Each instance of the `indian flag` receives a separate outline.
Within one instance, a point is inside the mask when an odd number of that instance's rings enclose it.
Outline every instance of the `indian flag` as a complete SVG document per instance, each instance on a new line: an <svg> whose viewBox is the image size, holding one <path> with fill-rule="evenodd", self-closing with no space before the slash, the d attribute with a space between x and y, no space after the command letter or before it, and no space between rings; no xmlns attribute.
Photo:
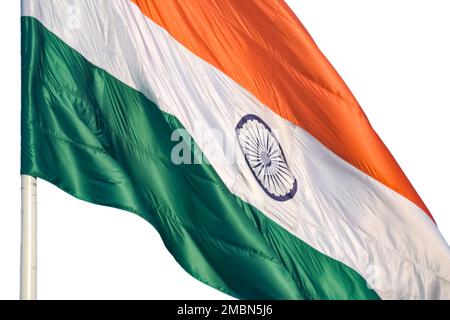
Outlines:
<svg viewBox="0 0 450 320"><path fill-rule="evenodd" d="M282 0L22 0L22 136L21 173L49 181L79 199L131 211L148 221L158 230L167 248L182 267L200 281L237 298L281 299L450 299L450 250L437 228L429 211L388 150L371 127L361 108L343 81L317 47L299 20Z"/></svg>

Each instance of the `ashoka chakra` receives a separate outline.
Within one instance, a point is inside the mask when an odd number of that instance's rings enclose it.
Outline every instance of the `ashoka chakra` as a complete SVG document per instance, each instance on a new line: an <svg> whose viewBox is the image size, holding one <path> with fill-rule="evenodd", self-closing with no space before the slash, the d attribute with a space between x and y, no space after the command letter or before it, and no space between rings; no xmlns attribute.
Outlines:
<svg viewBox="0 0 450 320"><path fill-rule="evenodd" d="M280 201L285 201L291 199L295 194L297 190L297 182L290 170L281 147L278 141L267 124L262 119L257 116L252 114L248 114L243 117L236 126L236 133L239 144L245 158L246 162L255 178L265 193L275 200Z"/></svg>

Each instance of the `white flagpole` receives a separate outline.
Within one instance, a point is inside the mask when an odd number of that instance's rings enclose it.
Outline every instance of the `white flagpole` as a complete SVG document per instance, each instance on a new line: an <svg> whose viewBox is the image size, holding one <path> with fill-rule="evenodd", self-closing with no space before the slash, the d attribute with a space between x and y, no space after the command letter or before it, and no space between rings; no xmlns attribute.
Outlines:
<svg viewBox="0 0 450 320"><path fill-rule="evenodd" d="M25 175L21 175L21 220L21 263L20 286L20 298L23 300L35 300L37 295L37 225L36 180L37 178Z"/></svg>

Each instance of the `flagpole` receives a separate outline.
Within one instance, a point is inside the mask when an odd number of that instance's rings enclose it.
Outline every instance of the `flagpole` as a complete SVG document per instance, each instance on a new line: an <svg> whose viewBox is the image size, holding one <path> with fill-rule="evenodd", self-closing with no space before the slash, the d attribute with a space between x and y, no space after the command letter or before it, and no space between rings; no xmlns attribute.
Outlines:
<svg viewBox="0 0 450 320"><path fill-rule="evenodd" d="M22 175L21 180L21 262L20 287L20 299L25 300L35 300L37 295L37 227L36 178L26 175Z"/></svg>

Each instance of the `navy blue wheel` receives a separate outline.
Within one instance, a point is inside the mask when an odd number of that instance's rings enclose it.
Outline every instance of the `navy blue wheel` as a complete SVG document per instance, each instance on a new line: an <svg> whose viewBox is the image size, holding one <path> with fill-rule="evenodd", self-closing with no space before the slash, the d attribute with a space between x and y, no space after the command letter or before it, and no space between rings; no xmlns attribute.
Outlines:
<svg viewBox="0 0 450 320"><path fill-rule="evenodd" d="M268 196L277 201L285 201L293 198L297 190L297 182L290 170L280 144L272 132L271 128L259 117L252 114L248 114L239 121L236 127L236 135L247 164L258 183Z"/></svg>

